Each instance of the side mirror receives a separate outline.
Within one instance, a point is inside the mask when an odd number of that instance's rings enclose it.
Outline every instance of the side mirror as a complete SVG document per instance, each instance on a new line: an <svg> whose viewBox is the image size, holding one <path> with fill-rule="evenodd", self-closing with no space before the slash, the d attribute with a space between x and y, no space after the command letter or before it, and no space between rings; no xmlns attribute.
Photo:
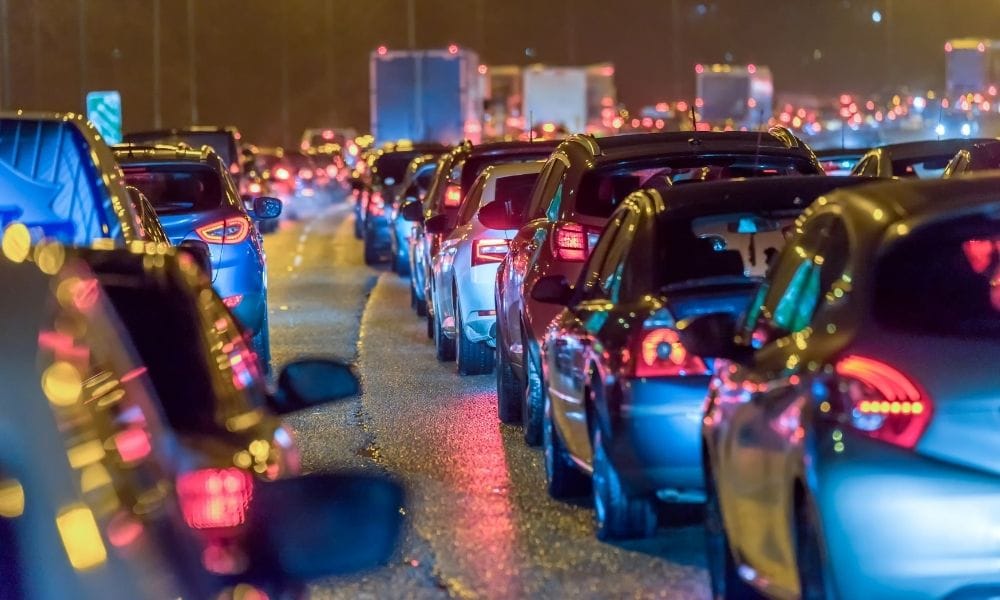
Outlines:
<svg viewBox="0 0 1000 600"><path fill-rule="evenodd" d="M348 365L328 359L301 359L286 365L279 375L277 383L277 393L270 397L270 407L279 415L353 396L360 392L360 382Z"/></svg>
<svg viewBox="0 0 1000 600"><path fill-rule="evenodd" d="M248 529L257 543L251 544L250 573L263 581L295 583L370 569L387 563L392 557L401 529L404 492L400 485L385 477L357 474L343 475L309 475L268 482L255 482L253 493L253 510L249 511Z"/></svg>
<svg viewBox="0 0 1000 600"><path fill-rule="evenodd" d="M741 362L747 362L752 355L753 350L749 347L738 344L735 340L736 328L736 317L730 312L717 312L699 316L679 322L677 326L678 334L681 342L687 351L695 355L706 358L719 358Z"/></svg>
<svg viewBox="0 0 1000 600"><path fill-rule="evenodd" d="M178 246L179 251L187 253L202 269L207 276L211 279L212 275L212 266L211 253L208 245L204 241L187 239L181 242Z"/></svg>
<svg viewBox="0 0 1000 600"><path fill-rule="evenodd" d="M573 289L569 284L565 276L561 275L547 275L537 280L531 290L531 296L533 300L544 303L561 305L565 306L571 298Z"/></svg>
<svg viewBox="0 0 1000 600"><path fill-rule="evenodd" d="M254 216L258 219L270 219L277 218L281 214L283 206L282 201L276 198L263 196L264 197L258 197L253 200L253 208Z"/></svg>
<svg viewBox="0 0 1000 600"><path fill-rule="evenodd" d="M510 203L502 201L493 201L479 209L478 218L481 224L489 229L500 230L508 230L517 229L521 226L519 215L512 212L512 207Z"/></svg>
<svg viewBox="0 0 1000 600"><path fill-rule="evenodd" d="M422 205L419 201L407 199L401 208L401 214L404 220L411 222L419 222L423 220L423 210Z"/></svg>
<svg viewBox="0 0 1000 600"><path fill-rule="evenodd" d="M449 219L447 215L443 214L437 214L425 220L424 225L424 230L429 233L434 234L443 234L448 233L449 227Z"/></svg>

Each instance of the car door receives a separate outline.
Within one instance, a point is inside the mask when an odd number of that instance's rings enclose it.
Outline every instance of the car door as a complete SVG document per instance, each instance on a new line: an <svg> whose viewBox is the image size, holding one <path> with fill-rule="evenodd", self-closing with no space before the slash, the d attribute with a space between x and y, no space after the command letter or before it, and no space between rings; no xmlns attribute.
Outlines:
<svg viewBox="0 0 1000 600"><path fill-rule="evenodd" d="M443 325L447 330L455 325L448 322L448 317L454 317L456 312L455 302L455 275L454 264L462 246L467 243L472 228L471 219L476 213L488 180L487 176L480 176L475 182L463 202L455 229L443 240L440 250L435 258L432 270L435 276L435 289L434 303L436 312L441 316Z"/></svg>

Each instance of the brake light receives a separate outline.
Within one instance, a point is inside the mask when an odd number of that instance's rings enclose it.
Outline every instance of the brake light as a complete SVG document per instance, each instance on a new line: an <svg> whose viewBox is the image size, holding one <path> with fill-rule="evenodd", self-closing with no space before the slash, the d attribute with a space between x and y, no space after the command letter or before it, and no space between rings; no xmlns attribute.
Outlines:
<svg viewBox="0 0 1000 600"><path fill-rule="evenodd" d="M873 438L906 448L913 448L929 424L932 414L932 403L907 377L889 365L866 357L850 355L837 362L836 373L841 377L840 390L849 404L846 408L849 412L850 423L858 431Z"/></svg>
<svg viewBox="0 0 1000 600"><path fill-rule="evenodd" d="M704 375L708 374L708 369L700 357L689 354L682 344L676 331L669 328L656 328L643 331L635 368L635 377L652 377Z"/></svg>
<svg viewBox="0 0 1000 600"><path fill-rule="evenodd" d="M238 294L232 296L226 297L222 299L224 305L229 308L232 309L239 305L243 299L243 295Z"/></svg>
<svg viewBox="0 0 1000 600"><path fill-rule="evenodd" d="M583 226L575 223L562 223L556 227L553 239L553 251L557 259L573 262L580 262L584 261L587 255L587 236Z"/></svg>
<svg viewBox="0 0 1000 600"><path fill-rule="evenodd" d="M178 476L176 488L181 509L185 520L189 527L196 529L235 527L245 522L247 510L252 494L253 481L250 475L244 471L236 468L202 469Z"/></svg>
<svg viewBox="0 0 1000 600"><path fill-rule="evenodd" d="M307 168L299 169L299 177L302 179L308 180L312 179L314 174L312 170Z"/></svg>
<svg viewBox="0 0 1000 600"><path fill-rule="evenodd" d="M382 194L379 192L374 192L370 198L367 207L369 215L379 217L384 216L385 212L385 203Z"/></svg>
<svg viewBox="0 0 1000 600"><path fill-rule="evenodd" d="M199 238L208 243L231 244L239 243L243 241L248 237L250 229L250 224L247 219L240 217L235 217L211 223L195 229Z"/></svg>
<svg viewBox="0 0 1000 600"><path fill-rule="evenodd" d="M504 239L478 239L473 241L472 248L472 265L475 266L484 264L501 262L508 252L508 241Z"/></svg>
<svg viewBox="0 0 1000 600"><path fill-rule="evenodd" d="M262 187L258 182L253 182L248 185L248 190L250 194L260 194L262 191Z"/></svg>
<svg viewBox="0 0 1000 600"><path fill-rule="evenodd" d="M445 191L444 204L445 208L458 208L461 204L461 190L460 186L452 184L453 185L448 185Z"/></svg>
<svg viewBox="0 0 1000 600"><path fill-rule="evenodd" d="M274 172L275 178L281 181L289 180L291 173L284 167L278 167Z"/></svg>

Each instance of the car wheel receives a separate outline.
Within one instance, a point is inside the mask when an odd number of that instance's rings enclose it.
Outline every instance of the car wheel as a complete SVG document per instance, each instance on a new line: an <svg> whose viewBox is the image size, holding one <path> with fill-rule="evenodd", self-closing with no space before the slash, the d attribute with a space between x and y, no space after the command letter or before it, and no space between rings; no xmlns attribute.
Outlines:
<svg viewBox="0 0 1000 600"><path fill-rule="evenodd" d="M447 362L455 360L455 355L456 351L454 339L449 339L444 333L439 319L435 317L431 317L433 332L433 339L435 344L436 356L437 360L443 362Z"/></svg>
<svg viewBox="0 0 1000 600"><path fill-rule="evenodd" d="M477 375L486 374L492 371L494 366L494 350L485 342L474 342L468 339L464 330L464 324L461 318L462 312L456 298L456 335L457 341L456 356L457 368L459 375Z"/></svg>
<svg viewBox="0 0 1000 600"><path fill-rule="evenodd" d="M543 424L543 450L548 494L554 499L561 500L579 497L587 494L590 487L590 479L575 467L563 445L561 439L556 431L553 420L551 403L547 400L544 407Z"/></svg>
<svg viewBox="0 0 1000 600"><path fill-rule="evenodd" d="M382 262L380 254L375 246L371 236L366 231L364 235L364 260L365 264L371 266L376 265Z"/></svg>
<svg viewBox="0 0 1000 600"><path fill-rule="evenodd" d="M270 377L272 373L271 364L271 354L269 332L269 319L267 314L266 304L265 306L265 314L259 329L252 338L251 343L254 351L257 355L266 377Z"/></svg>
<svg viewBox="0 0 1000 600"><path fill-rule="evenodd" d="M656 533L657 519L653 498L644 496L631 496L627 494L603 444L601 429L599 425L593 427L592 444L594 454L592 483L596 530L597 537L603 541L647 538Z"/></svg>
<svg viewBox="0 0 1000 600"><path fill-rule="evenodd" d="M763 600L764 597L738 575L736 564L726 532L712 473L707 468L704 473L706 493L706 517L705 522L707 565L709 573L712 598L719 600ZM708 462L706 457L706 467Z"/></svg>
<svg viewBox="0 0 1000 600"><path fill-rule="evenodd" d="M524 435L527 445L535 447L542 443L542 425L544 408L543 401L543 384L541 376L541 370L537 360L533 355L527 342L524 347L525 375L526 382L522 405L522 422L524 429Z"/></svg>
<svg viewBox="0 0 1000 600"><path fill-rule="evenodd" d="M829 580L826 576L816 514L808 497L802 497L797 504L795 519L796 562L800 586L800 599L805 600L821 600L834 597L826 585Z"/></svg>
<svg viewBox="0 0 1000 600"><path fill-rule="evenodd" d="M506 342L502 334L502 330L498 325L495 354L497 386L497 398L498 416L501 422L508 424L520 423L522 417L521 410L523 388L515 377L512 366L505 354Z"/></svg>

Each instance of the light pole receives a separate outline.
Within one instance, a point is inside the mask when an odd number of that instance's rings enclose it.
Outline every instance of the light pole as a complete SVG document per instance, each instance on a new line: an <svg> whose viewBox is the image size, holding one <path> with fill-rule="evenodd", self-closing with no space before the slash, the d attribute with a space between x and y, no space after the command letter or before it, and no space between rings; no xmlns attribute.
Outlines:
<svg viewBox="0 0 1000 600"><path fill-rule="evenodd" d="M153 78L152 86L154 126L157 130L162 127L161 96L161 57L160 52L161 20L161 5L160 0L153 0L152 62Z"/></svg>
<svg viewBox="0 0 1000 600"><path fill-rule="evenodd" d="M86 0L78 0L78 10L79 14L78 29L78 35L80 63L80 101L85 104L87 89L86 85L87 75L87 62L86 23Z"/></svg>
<svg viewBox="0 0 1000 600"><path fill-rule="evenodd" d="M187 0L188 51L189 67L189 87L190 99L191 125L197 124L199 120L198 114L197 95L197 77L195 57L196 53L195 24L194 4L193 0Z"/></svg>
<svg viewBox="0 0 1000 600"><path fill-rule="evenodd" d="M290 127L290 89L288 62L288 19L287 15L288 9L282 6L279 10L280 14L279 20L280 64L281 122L281 138L286 147L289 141Z"/></svg>
<svg viewBox="0 0 1000 600"><path fill-rule="evenodd" d="M2 96L0 96L0 109L7 109L11 108L11 97L10 90L11 86L10 63L10 48L8 24L9 22L7 0L0 0L0 38L0 51L3 55L2 76Z"/></svg>

